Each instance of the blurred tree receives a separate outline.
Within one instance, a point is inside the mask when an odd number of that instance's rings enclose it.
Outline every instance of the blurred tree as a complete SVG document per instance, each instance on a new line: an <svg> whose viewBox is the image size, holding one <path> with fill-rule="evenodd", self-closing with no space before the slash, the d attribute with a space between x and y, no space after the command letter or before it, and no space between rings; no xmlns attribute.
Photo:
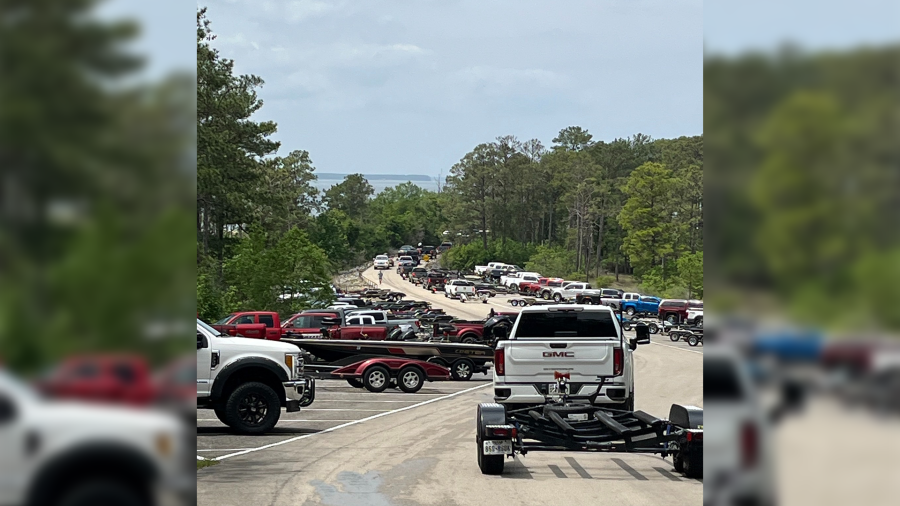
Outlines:
<svg viewBox="0 0 900 506"><path fill-rule="evenodd" d="M364 177L360 174L352 174L345 177L341 183L334 185L324 192L324 203L330 209L340 210L352 219L359 220L366 215L370 197L374 194L374 189Z"/></svg>

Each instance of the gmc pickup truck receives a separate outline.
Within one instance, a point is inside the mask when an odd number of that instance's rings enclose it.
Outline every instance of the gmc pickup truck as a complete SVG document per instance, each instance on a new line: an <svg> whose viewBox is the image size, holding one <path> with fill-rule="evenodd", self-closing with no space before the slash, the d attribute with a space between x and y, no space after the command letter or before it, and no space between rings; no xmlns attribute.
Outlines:
<svg viewBox="0 0 900 506"><path fill-rule="evenodd" d="M554 305L523 308L507 338L500 338L496 344L494 364L494 400L510 408L544 404L548 396L559 395L556 374L569 374L568 395L588 396L598 391L593 404L618 405L622 410L634 410L634 381L633 352L639 344L649 344L649 337L639 342L636 338L626 339L611 307L603 306L579 306Z"/></svg>

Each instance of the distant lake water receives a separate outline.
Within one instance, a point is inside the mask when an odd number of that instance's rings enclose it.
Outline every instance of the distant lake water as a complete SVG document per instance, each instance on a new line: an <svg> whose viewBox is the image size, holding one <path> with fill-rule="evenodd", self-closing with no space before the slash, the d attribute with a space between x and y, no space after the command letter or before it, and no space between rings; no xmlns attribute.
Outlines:
<svg viewBox="0 0 900 506"><path fill-rule="evenodd" d="M404 179L400 178L396 179L382 179L385 175L379 175L378 178L367 178L368 182L372 185L376 194L381 192L388 187L395 187L400 184L411 182L423 189L431 191L438 191L438 182L433 178L429 181ZM315 181L314 186L319 190L323 192L332 186L343 181L342 177L338 178L332 177L323 177L319 174L319 178Z"/></svg>

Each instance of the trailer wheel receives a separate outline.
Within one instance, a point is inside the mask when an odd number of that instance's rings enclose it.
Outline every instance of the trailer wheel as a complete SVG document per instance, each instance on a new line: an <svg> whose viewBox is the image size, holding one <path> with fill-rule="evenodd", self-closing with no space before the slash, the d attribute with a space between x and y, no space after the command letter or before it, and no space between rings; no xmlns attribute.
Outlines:
<svg viewBox="0 0 900 506"><path fill-rule="evenodd" d="M474 363L468 359L459 359L452 364L451 371L451 375L454 380L467 381L471 379L474 371Z"/></svg>
<svg viewBox="0 0 900 506"><path fill-rule="evenodd" d="M483 444L484 440L485 426L488 425L505 424L505 407L495 404L479 404L477 411L477 418L476 422L477 428L476 433L477 461L482 474L491 475L498 475L503 473L505 455L484 455L484 448Z"/></svg>
<svg viewBox="0 0 900 506"><path fill-rule="evenodd" d="M406 393L414 393L421 389L425 380L425 376L419 368L412 366L408 366L401 369L397 377L397 384L400 390Z"/></svg>
<svg viewBox="0 0 900 506"><path fill-rule="evenodd" d="M390 378L389 371L384 367L379 365L375 365L366 370L363 376L363 382L364 386L368 391L377 393L386 390L390 384Z"/></svg>
<svg viewBox="0 0 900 506"><path fill-rule="evenodd" d="M699 340L696 335L692 335L688 337L688 344L693 347L697 346L699 342Z"/></svg>
<svg viewBox="0 0 900 506"><path fill-rule="evenodd" d="M681 340L681 334L677 332L671 332L670 330L670 334L669 336L671 341L676 342Z"/></svg>
<svg viewBox="0 0 900 506"><path fill-rule="evenodd" d="M510 301L510 303L513 307L517 307L518 305L518 301L514 299Z"/></svg>
<svg viewBox="0 0 900 506"><path fill-rule="evenodd" d="M626 331L630 331L632 330L632 326L631 322L623 322L623 329Z"/></svg>
<svg viewBox="0 0 900 506"><path fill-rule="evenodd" d="M348 384L356 388L363 388L364 386L363 381L358 378L347 378L347 380Z"/></svg>
<svg viewBox="0 0 900 506"><path fill-rule="evenodd" d="M652 334L656 334L659 332L659 328L657 324L655 323L650 323L648 326L649 333Z"/></svg>
<svg viewBox="0 0 900 506"><path fill-rule="evenodd" d="M702 452L694 451L685 451L683 457L683 473L688 478L702 478L703 474L702 457Z"/></svg>

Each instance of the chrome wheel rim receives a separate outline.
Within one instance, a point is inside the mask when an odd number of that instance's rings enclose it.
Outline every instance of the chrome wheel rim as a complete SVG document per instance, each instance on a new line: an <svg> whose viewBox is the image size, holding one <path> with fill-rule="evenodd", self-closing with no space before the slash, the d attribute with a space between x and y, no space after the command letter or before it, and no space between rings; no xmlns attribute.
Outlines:
<svg viewBox="0 0 900 506"><path fill-rule="evenodd" d="M381 370L372 372L369 376L369 384L374 388L379 388L385 384L386 378L383 372Z"/></svg>

